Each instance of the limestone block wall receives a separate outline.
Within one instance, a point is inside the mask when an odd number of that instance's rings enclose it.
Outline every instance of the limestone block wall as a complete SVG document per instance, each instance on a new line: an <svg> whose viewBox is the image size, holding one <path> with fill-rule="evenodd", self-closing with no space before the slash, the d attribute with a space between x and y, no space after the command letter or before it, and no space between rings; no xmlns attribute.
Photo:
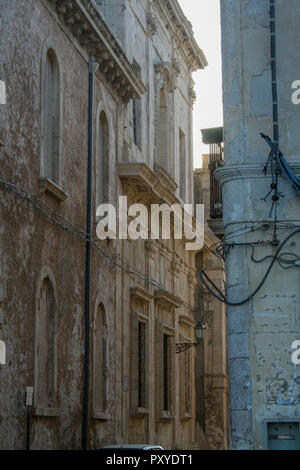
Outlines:
<svg viewBox="0 0 300 470"><path fill-rule="evenodd" d="M221 1L222 21L223 86L225 138L225 167L216 171L223 188L223 220L227 236L235 231L234 243L249 243L272 240L273 218L269 216L272 200L263 201L270 188L270 175L264 177L262 170L270 151L258 133L262 132L272 137L272 103L270 57L269 0ZM300 412L298 369L291 362L291 344L299 335L299 273L296 267L284 271L276 262L270 275L260 291L252 300L239 307L228 306L228 333L231 424L231 449L267 449L267 421L299 420ZM299 108L291 102L291 83L299 77L299 63L297 59L300 37L298 25L300 14L298 2L294 0L288 2L277 0L276 5L277 52L279 108L280 147L294 172L298 175L300 144L298 126ZM231 301L239 301L248 296L258 285L269 265L269 260L258 264L251 261L251 246L236 246L228 251L226 259L228 296ZM278 220L281 225L277 235L281 243L298 223L300 206L299 198L286 180L280 176L279 189L284 195L278 207ZM255 249L255 259L274 255L278 247L260 244ZM297 234L284 248L298 255L300 239Z"/></svg>

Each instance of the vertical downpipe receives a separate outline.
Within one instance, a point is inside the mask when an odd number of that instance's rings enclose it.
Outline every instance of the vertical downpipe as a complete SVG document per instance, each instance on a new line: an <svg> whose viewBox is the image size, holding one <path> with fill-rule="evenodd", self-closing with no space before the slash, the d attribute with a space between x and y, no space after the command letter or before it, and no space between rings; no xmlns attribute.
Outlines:
<svg viewBox="0 0 300 470"><path fill-rule="evenodd" d="M84 358L84 385L83 408L82 437L82 449L86 451L88 443L88 426L89 404L89 378L90 324L90 302L91 280L91 238L92 216L92 181L93 159L93 110L94 88L94 75L97 70L98 65L93 58L90 58L89 63L89 96L88 127L88 153L87 176L87 197L86 230L87 234L86 249L85 284L85 341L84 345L85 349Z"/></svg>
<svg viewBox="0 0 300 470"><path fill-rule="evenodd" d="M270 0L270 33L271 37L270 41L271 59L271 64L272 86L272 94L273 116L273 140L275 144L279 145L279 134L278 111L278 101L277 78L276 51L276 30L275 7L275 0Z"/></svg>

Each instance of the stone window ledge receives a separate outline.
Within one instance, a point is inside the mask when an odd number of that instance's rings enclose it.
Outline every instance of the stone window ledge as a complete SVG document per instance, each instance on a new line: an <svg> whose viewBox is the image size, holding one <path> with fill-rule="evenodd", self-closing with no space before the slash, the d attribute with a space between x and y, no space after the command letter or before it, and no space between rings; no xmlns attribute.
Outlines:
<svg viewBox="0 0 300 470"><path fill-rule="evenodd" d="M98 411L94 410L92 414L92 419L100 421L107 421L111 419L109 412L105 411Z"/></svg>
<svg viewBox="0 0 300 470"><path fill-rule="evenodd" d="M192 419L192 415L190 413L186 413L181 417L181 421L186 421Z"/></svg>
<svg viewBox="0 0 300 470"><path fill-rule="evenodd" d="M58 201L62 202L66 200L68 196L68 194L61 189L58 185L48 178L44 177L40 177L39 179L40 187L40 193L47 192L53 195Z"/></svg>
<svg viewBox="0 0 300 470"><path fill-rule="evenodd" d="M132 418L144 418L144 417L149 415L149 410L146 408L139 408L139 407L135 409L131 415Z"/></svg>
<svg viewBox="0 0 300 470"><path fill-rule="evenodd" d="M157 421L160 422L168 422L173 420L174 418L175 417L171 415L170 412L168 412L164 410L165 411L162 411L161 415Z"/></svg>
<svg viewBox="0 0 300 470"><path fill-rule="evenodd" d="M62 414L60 409L56 408L47 407L43 407L37 406L32 409L32 414L33 416L48 417L58 417Z"/></svg>

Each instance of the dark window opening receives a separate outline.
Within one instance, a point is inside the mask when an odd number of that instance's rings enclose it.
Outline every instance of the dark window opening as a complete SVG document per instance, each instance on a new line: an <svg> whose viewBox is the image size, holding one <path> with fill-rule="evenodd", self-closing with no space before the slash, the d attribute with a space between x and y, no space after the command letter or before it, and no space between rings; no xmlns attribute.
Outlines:
<svg viewBox="0 0 300 470"><path fill-rule="evenodd" d="M138 408L146 408L146 324L140 321L138 324Z"/></svg>
<svg viewBox="0 0 300 470"><path fill-rule="evenodd" d="M142 145L141 144L141 100L139 100L133 99L133 136L134 144L141 150Z"/></svg>
<svg viewBox="0 0 300 470"><path fill-rule="evenodd" d="M163 336L163 402L164 400L163 407L164 411L168 411L170 403L169 402L169 336L165 334Z"/></svg>

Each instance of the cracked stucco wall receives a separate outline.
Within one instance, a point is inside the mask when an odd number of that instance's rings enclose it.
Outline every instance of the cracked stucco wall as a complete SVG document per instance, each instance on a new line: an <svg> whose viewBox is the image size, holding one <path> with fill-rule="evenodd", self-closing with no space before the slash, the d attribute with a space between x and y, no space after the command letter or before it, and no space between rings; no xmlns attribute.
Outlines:
<svg viewBox="0 0 300 470"><path fill-rule="evenodd" d="M262 132L272 137L272 117L269 22L269 0L227 0L221 2L222 29L223 80L225 143L225 167L217 171L223 188L224 220L226 233L266 220L273 220L268 218L272 200L261 201L269 191L270 179L263 176L262 169L270 151L258 133ZM231 448L236 449L265 449L265 422L269 420L300 419L300 370L291 363L291 345L300 335L299 290L300 272L295 268L285 271L276 264L264 286L253 300L240 307L227 307L231 420ZM299 174L300 133L299 126L300 107L291 103L291 83L300 78L300 63L298 57L300 42L299 22L300 18L300 6L297 0L286 1L276 0L280 147L294 171ZM267 270L269 261L258 264L251 262L251 249L241 246L232 248L227 257L227 290L231 301L238 301L247 297L257 286ZM279 220L291 224L299 220L300 202L290 184L281 177L280 190L286 195L280 202L278 213ZM234 238L235 242L249 242L272 239L272 230L259 230ZM267 245L255 248L255 257L259 259L267 255L274 255L276 248ZM286 246L286 250L300 255L300 238L297 234ZM292 230L279 231L278 237L281 242Z"/></svg>

